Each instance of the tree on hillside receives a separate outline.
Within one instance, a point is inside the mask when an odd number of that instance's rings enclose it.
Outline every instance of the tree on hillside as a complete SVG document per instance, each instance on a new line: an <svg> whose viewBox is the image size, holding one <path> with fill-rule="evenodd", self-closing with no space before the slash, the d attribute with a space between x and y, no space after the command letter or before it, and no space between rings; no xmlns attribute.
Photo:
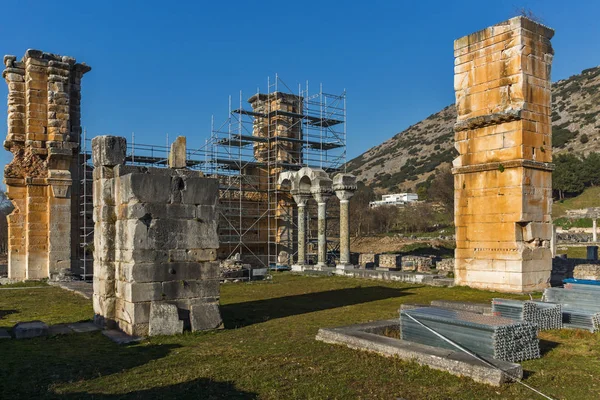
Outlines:
<svg viewBox="0 0 600 400"><path fill-rule="evenodd" d="M428 199L440 203L446 211L453 211L454 207L454 179L450 167L442 167L436 174L427 191L427 195Z"/></svg>
<svg viewBox="0 0 600 400"><path fill-rule="evenodd" d="M387 233L391 231L395 226L398 220L399 211L398 207L394 206L381 206L370 210L373 217L374 233Z"/></svg>
<svg viewBox="0 0 600 400"><path fill-rule="evenodd" d="M431 204L429 203L418 203L408 204L399 210L397 228L405 233L425 232L435 224L435 213Z"/></svg>
<svg viewBox="0 0 600 400"><path fill-rule="evenodd" d="M582 177L584 181L584 186L595 186L600 185L600 153L590 153L587 157L583 159L582 173Z"/></svg>
<svg viewBox="0 0 600 400"><path fill-rule="evenodd" d="M370 213L369 202L375 200L375 193L370 187L365 185L363 181L358 181L355 194L350 202L350 231L356 235L360 236L365 233L368 222L371 217Z"/></svg>
<svg viewBox="0 0 600 400"><path fill-rule="evenodd" d="M552 187L558 194L558 199L564 199L565 193L574 194L578 194L582 192L585 187L583 176L583 161L573 154L561 154L554 158L555 169L552 176Z"/></svg>

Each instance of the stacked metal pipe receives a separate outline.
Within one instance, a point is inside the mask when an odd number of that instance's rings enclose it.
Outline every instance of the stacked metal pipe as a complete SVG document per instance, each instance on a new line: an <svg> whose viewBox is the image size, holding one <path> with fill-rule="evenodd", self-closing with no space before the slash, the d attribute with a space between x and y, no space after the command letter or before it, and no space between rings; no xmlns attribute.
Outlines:
<svg viewBox="0 0 600 400"><path fill-rule="evenodd" d="M432 307L400 311L401 339L431 346L457 350L457 348L434 333L435 332L442 336L479 355L511 362L517 362L540 357L539 343L536 326L526 321L517 321L502 317L485 315L463 311L450 310ZM417 322L410 318L414 318Z"/></svg>
<svg viewBox="0 0 600 400"><path fill-rule="evenodd" d="M525 301L495 298L492 301L492 310L494 315L517 320L521 320L533 323L537 326L538 331L553 329L558 329L562 328L562 309L560 304L555 304L536 301Z"/></svg>
<svg viewBox="0 0 600 400"><path fill-rule="evenodd" d="M549 288L544 291L543 298L545 302L561 304L563 316L563 326L568 328L585 329L594 332L600 330L600 291L588 288L583 289L578 287L576 289L570 286L567 288Z"/></svg>
<svg viewBox="0 0 600 400"><path fill-rule="evenodd" d="M571 289L580 290L587 290L594 291L599 294L600 294L600 285L596 285L584 283L574 283L576 282L570 283L571 282L563 284L565 289L573 290Z"/></svg>

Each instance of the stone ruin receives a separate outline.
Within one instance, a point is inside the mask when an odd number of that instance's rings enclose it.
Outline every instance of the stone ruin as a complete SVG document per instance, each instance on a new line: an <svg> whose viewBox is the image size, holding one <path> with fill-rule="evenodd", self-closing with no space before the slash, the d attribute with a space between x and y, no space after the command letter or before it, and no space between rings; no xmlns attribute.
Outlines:
<svg viewBox="0 0 600 400"><path fill-rule="evenodd" d="M340 199L340 259L335 268L340 270L356 268L351 261L349 227L349 201L356 190L356 177L350 174L342 173L335 174L333 181L323 169L304 167L296 172L286 171L279 174L278 185L283 186L289 186L290 190L298 209L297 233L298 243L297 262L291 268L295 271L303 271L308 264L306 253L306 239L307 235L306 220L306 204L313 197L318 207L318 264L313 268L320 269L327 268L327 229L326 212L327 202L334 194Z"/></svg>
<svg viewBox="0 0 600 400"><path fill-rule="evenodd" d="M78 249L79 227L75 222L79 219L78 197L72 194L78 192L79 150L82 129L80 119L81 79L91 68L84 64L77 63L74 58L29 49L19 62L15 56L5 56L3 76L8 85L8 133L3 146L13 154L13 160L5 167L4 180L7 187L7 195L15 207L8 219L9 248L8 257L8 274L10 279L18 280L54 278L71 270L72 264L78 262Z"/></svg>
<svg viewBox="0 0 600 400"><path fill-rule="evenodd" d="M453 164L455 195L455 223L456 227L455 278L457 284L492 290L521 293L541 290L548 286L552 265L551 239L553 230L551 217L552 195L551 88L550 75L553 51L550 41L555 31L524 17L516 17L509 20L456 40L454 44L456 105L458 114L455 130L455 146L459 153Z"/></svg>
<svg viewBox="0 0 600 400"><path fill-rule="evenodd" d="M202 172L185 170L185 138L178 138L172 149L169 169L125 166L126 141L123 137L101 136L92 140L94 172L94 219L95 223L94 252L94 292L93 301L96 323L111 328L116 327L128 334L138 336L181 333L185 329L196 331L220 328L222 324L219 309L219 272L216 258L219 245L217 233L218 180L204 177Z"/></svg>

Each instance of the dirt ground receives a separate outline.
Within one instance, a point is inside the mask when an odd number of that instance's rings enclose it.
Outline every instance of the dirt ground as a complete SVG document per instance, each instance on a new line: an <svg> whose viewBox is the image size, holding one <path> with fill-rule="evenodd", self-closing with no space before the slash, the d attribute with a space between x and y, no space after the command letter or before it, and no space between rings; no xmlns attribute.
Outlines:
<svg viewBox="0 0 600 400"><path fill-rule="evenodd" d="M350 247L352 252L365 253L377 253L400 252L403 247L415 243L429 243L435 247L437 240L417 240L392 236L384 236L382 237L359 237L351 238L351 242Z"/></svg>

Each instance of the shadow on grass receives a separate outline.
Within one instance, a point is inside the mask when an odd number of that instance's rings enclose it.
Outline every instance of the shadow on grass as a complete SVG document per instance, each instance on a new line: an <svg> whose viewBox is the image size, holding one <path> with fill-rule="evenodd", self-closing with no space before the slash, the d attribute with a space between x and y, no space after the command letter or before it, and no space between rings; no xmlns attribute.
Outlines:
<svg viewBox="0 0 600 400"><path fill-rule="evenodd" d="M238 328L279 318L325 310L403 296L411 294L403 292L407 289L376 286L374 287L359 287L319 292L240 303L221 305L221 313L226 329ZM411 290L418 288L412 285Z"/></svg>
<svg viewBox="0 0 600 400"><path fill-rule="evenodd" d="M5 316L18 313L20 311L16 310L12 309L13 310L0 310L0 320L4 318Z"/></svg>
<svg viewBox="0 0 600 400"><path fill-rule="evenodd" d="M542 339L539 339L540 352L543 358L544 355L560 345L560 343L555 342Z"/></svg>
<svg viewBox="0 0 600 400"><path fill-rule="evenodd" d="M59 396L52 393L52 387L67 383L84 381L115 374L144 365L167 356L174 349L180 345L145 345L123 346L116 345L98 332L90 334L81 334L18 340L3 340L0 344L0 395L2 399L54 398Z"/></svg>
<svg viewBox="0 0 600 400"><path fill-rule="evenodd" d="M80 392L63 395L59 398L71 400L90 398L103 400L122 399L225 399L258 399L258 394L236 389L234 384L230 382L219 382L208 379L202 378L193 381L162 387L115 395Z"/></svg>

